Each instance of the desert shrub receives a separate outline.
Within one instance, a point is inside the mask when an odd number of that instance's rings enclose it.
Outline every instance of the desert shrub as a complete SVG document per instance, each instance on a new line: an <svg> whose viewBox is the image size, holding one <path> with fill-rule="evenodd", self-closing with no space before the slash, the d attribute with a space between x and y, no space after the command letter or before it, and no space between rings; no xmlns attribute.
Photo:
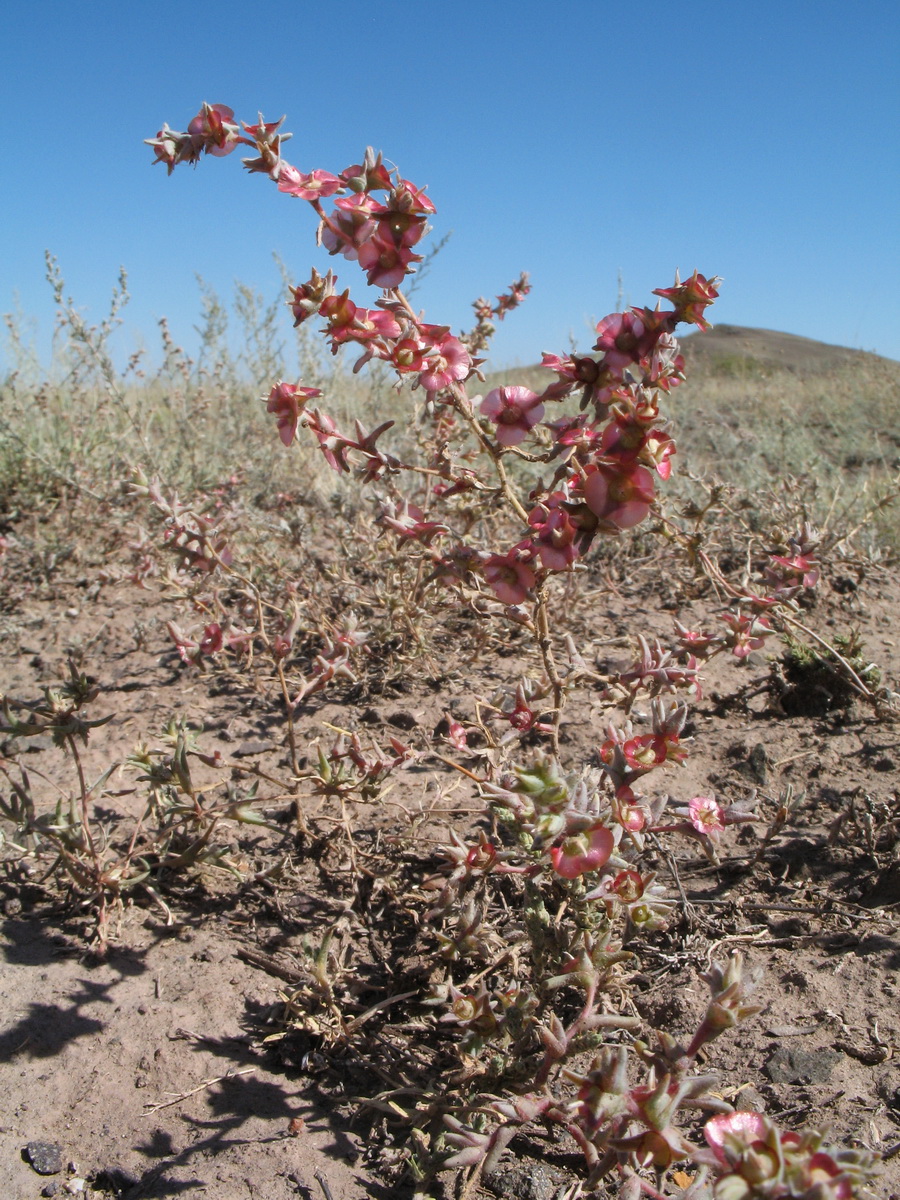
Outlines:
<svg viewBox="0 0 900 1200"><path fill-rule="evenodd" d="M222 690L246 688L283 721L287 761L278 771L221 762L183 722L130 757L147 801L130 836L98 830L90 809L106 783L84 778L78 745L96 726L84 713L97 695L80 671L38 700L6 699L1 731L15 740L46 735L73 760L79 791L49 817L36 811L27 773L2 765L11 791L3 807L30 862L53 856L103 943L123 895L144 892L163 907L166 881L208 866L246 875L229 841L235 827L266 828L272 864L254 863L255 882L285 871L291 855L306 856L363 920L377 895L404 989L359 1005L349 949L338 952L333 929L304 947L304 979L286 995L277 1041L299 1029L324 1050L362 1045L416 1082L378 1091L366 1103L404 1122L403 1166L423 1197L442 1168L468 1170L467 1193L522 1130L561 1130L583 1159L581 1191L618 1186L624 1196L851 1197L872 1172L866 1153L826 1147L819 1132L782 1133L764 1114L737 1113L704 1063L710 1045L757 1012L738 954L706 971L707 1002L683 1037L635 1013L632 972L679 909L649 861L675 838L689 838L715 863L723 834L761 819L750 802L648 792L648 777L688 758L690 707L708 662L726 653L739 662L786 634L792 664L820 662L872 707L889 702L851 644L829 648L804 623L823 566L807 488L782 470L803 427L797 411L767 412L752 453L739 452L740 431L724 418L710 430L696 413L683 417L717 469L739 461L773 479L765 514L726 484L689 479L666 499L677 440L663 412L680 391L686 366L674 334L681 323L703 327L719 282L696 273L655 293L669 305L611 314L598 324L593 353L549 355L529 383L492 378L478 395L479 365L495 328L528 294L525 275L494 301L476 300L473 328L459 336L414 312L403 289L435 205L372 152L340 173L299 171L283 158L281 123L239 127L225 105L205 105L183 134L164 127L150 143L167 168L249 145L248 167L312 206L325 246L359 264L379 296L367 309L315 271L287 297L300 335L301 374L267 380L266 415L296 460L273 469L256 376L286 371L274 305L242 287L235 307L245 335L242 361L229 351L221 302L206 288L201 353L190 359L163 328L164 364L133 393L107 348L126 293L123 281L100 328L85 327L50 269L76 368L66 407L60 390L19 461L48 462L77 496L125 475L140 527L119 577L160 589L176 609L167 631L180 664ZM633 604L624 665L588 661L572 614L593 614L585 595L602 575L626 581L649 559L719 601L711 629L676 624L669 640L646 633L640 599ZM400 685L411 664L440 691L445 718L430 736L402 711L370 737L340 726L304 745L303 715L327 696L367 700ZM425 850L418 818L388 840L377 825L404 775L440 764L471 785L474 818ZM463 711L440 657L451 641L492 666L497 690ZM105 398L100 421L75 452L60 439L61 420L88 403L92 388ZM590 762L569 754L566 723L585 710L603 731ZM394 1004L407 1023L392 1041L364 1041ZM315 320L338 357L324 361L308 329ZM375 811L376 837L359 829L361 811ZM242 471L236 474L228 445L242 445Z"/></svg>

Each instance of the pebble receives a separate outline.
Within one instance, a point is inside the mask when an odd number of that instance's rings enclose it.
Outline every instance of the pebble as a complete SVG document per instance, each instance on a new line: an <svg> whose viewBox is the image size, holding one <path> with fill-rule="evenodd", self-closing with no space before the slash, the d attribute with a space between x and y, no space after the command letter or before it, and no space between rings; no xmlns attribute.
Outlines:
<svg viewBox="0 0 900 1200"><path fill-rule="evenodd" d="M780 1046L768 1059L763 1069L770 1080L775 1083L795 1083L807 1080L812 1083L821 1083L828 1080L833 1068L842 1056L833 1050L823 1048L811 1051Z"/></svg>
<svg viewBox="0 0 900 1200"><path fill-rule="evenodd" d="M414 714L404 711L398 711L388 715L386 719L389 724L396 728L406 731L410 731L416 728L419 723L417 718Z"/></svg>
<svg viewBox="0 0 900 1200"><path fill-rule="evenodd" d="M270 751L276 748L276 743L271 740L261 740L257 741L244 741L234 752L234 756L239 758L259 755Z"/></svg>
<svg viewBox="0 0 900 1200"><path fill-rule="evenodd" d="M31 1166L38 1174L49 1175L56 1174L62 1171L63 1167L61 1147L55 1143L34 1141L28 1143L25 1150L27 1160Z"/></svg>
<svg viewBox="0 0 900 1200"><path fill-rule="evenodd" d="M555 1200L559 1192L565 1192L567 1188L559 1186L565 1181L562 1176L541 1164L534 1163L529 1165L503 1166L489 1175L489 1186L504 1200Z"/></svg>

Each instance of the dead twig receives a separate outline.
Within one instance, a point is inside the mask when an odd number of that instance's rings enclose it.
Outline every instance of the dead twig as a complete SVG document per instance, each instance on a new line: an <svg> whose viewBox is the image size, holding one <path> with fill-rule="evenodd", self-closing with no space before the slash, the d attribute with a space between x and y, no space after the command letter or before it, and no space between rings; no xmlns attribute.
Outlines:
<svg viewBox="0 0 900 1200"><path fill-rule="evenodd" d="M177 1095L168 1101L147 1105L147 1111L140 1115L147 1117L161 1110L175 1105L194 1095L199 1093L210 1087L229 1079L248 1074L256 1070L256 1067L249 1067L238 1071L228 1071L223 1075L206 1080L196 1087L192 1089Z"/></svg>
<svg viewBox="0 0 900 1200"><path fill-rule="evenodd" d="M250 965L260 968L269 974L286 982L296 985L310 982L311 977L308 971L298 968L294 968L274 958L252 949L241 947L236 952L237 957Z"/></svg>
<svg viewBox="0 0 900 1200"><path fill-rule="evenodd" d="M333 1200L333 1196L329 1186L321 1170L317 1168L314 1173L314 1177L321 1187L325 1200Z"/></svg>

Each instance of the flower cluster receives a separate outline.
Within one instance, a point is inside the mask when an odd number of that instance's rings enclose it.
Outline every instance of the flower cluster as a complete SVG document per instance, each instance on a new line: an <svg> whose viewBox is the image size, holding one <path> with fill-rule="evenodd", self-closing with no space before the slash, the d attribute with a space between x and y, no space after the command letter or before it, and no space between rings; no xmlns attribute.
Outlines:
<svg viewBox="0 0 900 1200"><path fill-rule="evenodd" d="M563 1065L562 1077L576 1086L575 1098L567 1102L537 1088L511 1102L495 1102L491 1107L498 1124L491 1132L475 1131L454 1117L446 1117L447 1140L456 1148L447 1165L462 1166L482 1162L488 1171L516 1128L539 1117L566 1129L583 1153L589 1169L587 1184L589 1190L614 1171L627 1180L646 1167L664 1169L683 1161L731 1167L739 1155L735 1148L731 1158L719 1157L722 1147L715 1140L720 1134L722 1142L740 1127L739 1118L713 1091L718 1081L716 1075L693 1073L696 1052L710 1038L697 1035L688 1048L664 1033L655 1049L635 1041L634 1054L644 1069L637 1083L632 1081L630 1067L633 1057L625 1045L604 1045L586 1070L578 1071L566 1063L585 1031L623 1026L623 1019L594 1010L597 973L584 954L581 972L589 1003L568 1028L555 1016L536 1026L546 1050L545 1061ZM726 976L732 979L737 1021L759 1010L743 1002L740 957L735 955L725 967L715 967L710 977L716 1003L718 985ZM699 1109L718 1114L706 1123L707 1139L714 1148L713 1154L691 1142L678 1122L684 1110ZM465 1017L486 1020L489 997L486 993L466 998ZM490 1009L490 1017L498 1024L496 1009ZM779 1191L760 1193L777 1197ZM734 1200L745 1200L737 1191Z"/></svg>
<svg viewBox="0 0 900 1200"><path fill-rule="evenodd" d="M872 1156L863 1150L838 1150L823 1145L823 1136L812 1129L797 1133L781 1131L763 1113L737 1112L715 1116L706 1123L703 1133L711 1151L704 1156L719 1176L715 1191L716 1200L759 1200L801 1198L805 1200L847 1200L871 1179L873 1167Z"/></svg>
<svg viewBox="0 0 900 1200"><path fill-rule="evenodd" d="M762 591L754 591L748 586L732 587L707 563L718 584L731 593L731 606L721 613L722 633L694 630L675 619L676 645L666 648L658 638L650 642L641 633L636 636L637 653L630 664L610 677L604 695L619 702L629 711L640 692L656 698L680 692L696 697L701 695L700 670L715 656L727 650L740 661L761 648L778 631L775 618L796 611L798 595L810 593L818 582L820 571L816 556L817 534L806 523L799 532L788 539L787 554L769 553L758 575Z"/></svg>
<svg viewBox="0 0 900 1200"><path fill-rule="evenodd" d="M578 881L588 876L588 890L583 890L584 901L600 901L610 919L618 912L632 928L654 929L664 925L672 907L652 874L635 870L627 847L638 849L644 844L642 835L662 813L665 799L645 803L626 782L617 786L613 798L604 797L601 774L590 770L577 775L566 775L555 760L539 755L528 767L517 767L500 781L482 785L496 816L511 828L517 841L531 850L531 865L523 874L534 877L549 869L556 881ZM604 774L611 779L617 769L605 763ZM506 872L515 869L507 863Z"/></svg>
<svg viewBox="0 0 900 1200"><path fill-rule="evenodd" d="M205 507L183 503L175 492L167 496L157 476L150 479L138 469L128 485L131 494L148 498L164 522L163 540L172 562L170 573L173 578L180 577L210 575L219 567L228 567L233 562L232 553L223 529L229 515L227 511L222 511L213 499ZM145 560L148 548L144 536L131 547ZM152 572L152 566L143 562L139 569L141 578Z"/></svg>
<svg viewBox="0 0 900 1200"><path fill-rule="evenodd" d="M474 354L487 345L496 331L493 322L504 320L505 316L519 306L531 290L527 272L523 272L519 278L511 285L506 292L498 296L496 305L481 296L473 304L476 321L474 329L466 335L464 340L470 352Z"/></svg>
<svg viewBox="0 0 900 1200"><path fill-rule="evenodd" d="M240 136L239 126L235 123L233 110L225 105L204 103L199 114L190 121L186 132L177 132L164 125L154 138L145 140L154 148L157 162L165 163L169 175L179 163L196 163L204 153L220 156L227 155L241 143L252 144Z"/></svg>
<svg viewBox="0 0 900 1200"><path fill-rule="evenodd" d="M328 750L320 744L317 749L317 767L311 778L318 794L340 796L357 795L360 799L371 800L379 796L384 782L389 775L416 757L412 748L393 736L389 740L389 750L382 750L375 744L369 753L364 748L358 735L341 733Z"/></svg>
<svg viewBox="0 0 900 1200"><path fill-rule="evenodd" d="M416 252L436 208L423 189L386 167L381 157L368 148L362 160L335 173L319 169L303 172L283 159L281 122L237 125L228 106L205 104L182 135L165 126L149 143L170 171L180 162L196 162L202 154L225 155L240 144L254 147L256 155L243 161L250 171L267 174L283 193L307 201L318 215L320 239L330 253L358 263L370 285L383 290L373 306L359 306L348 289L338 293L336 276L313 271L308 281L292 288L289 303L297 324L319 316L333 351L352 343L359 351L355 370L375 358L424 391L428 403L455 408L461 429L475 433L495 462L535 441L542 461L557 464L550 486L533 495L530 509L517 508L524 535L513 547L486 552L464 545L444 546L453 535L450 523L410 518L430 506L411 496L397 498L403 516L384 521L406 543L418 541L435 562L434 578L446 583L471 583L478 578L503 606L513 609L532 599L546 574L570 570L598 533L615 534L644 522L655 501L657 481L669 478L675 445L659 415L659 400L682 380L684 364L673 333L681 322L706 328L705 310L717 298L717 282L698 273L656 293L672 307L634 308L599 321L592 355L544 355L544 364L557 378L540 393L519 385L502 386L471 398L465 385L478 371L477 351L488 341L494 320L501 320L525 298L530 287L524 275L492 304L481 298L474 304L478 323L471 335L458 335L415 314L399 287L421 258ZM301 423L309 427L334 470L348 471L348 453L363 452L363 478L374 479L401 466L373 445L386 426L369 435L359 428L355 438L340 433L328 413L305 409L318 390L281 381L269 393L266 409L276 417L281 441L290 446ZM431 464L431 499L445 501L478 482L456 464L442 441ZM582 413L548 421L547 407L579 392Z"/></svg>
<svg viewBox="0 0 900 1200"><path fill-rule="evenodd" d="M168 621L166 627L181 660L187 665L202 667L204 658L213 658L226 648L239 653L246 651L248 639L252 636L248 631L236 629L223 630L222 625L217 621L208 623L199 635L183 630L175 621Z"/></svg>

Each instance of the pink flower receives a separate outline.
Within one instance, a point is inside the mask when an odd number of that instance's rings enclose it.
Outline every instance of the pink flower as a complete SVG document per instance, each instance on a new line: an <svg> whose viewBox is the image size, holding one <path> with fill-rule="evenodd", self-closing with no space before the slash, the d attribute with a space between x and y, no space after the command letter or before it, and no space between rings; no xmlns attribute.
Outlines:
<svg viewBox="0 0 900 1200"><path fill-rule="evenodd" d="M566 570L579 555L575 540L578 531L567 511L561 506L567 497L561 492L555 492L529 513L529 524L535 532L533 544L545 569L559 571Z"/></svg>
<svg viewBox="0 0 900 1200"><path fill-rule="evenodd" d="M295 319L294 324L298 326L310 317L318 313L323 301L333 296L336 278L330 270L323 278L313 267L311 277L307 282L296 287L290 287L291 299L288 303Z"/></svg>
<svg viewBox="0 0 900 1200"><path fill-rule="evenodd" d="M645 885L645 881L638 871L627 869L618 873L613 880L610 889L621 901L628 904L633 903L643 896Z"/></svg>
<svg viewBox="0 0 900 1200"><path fill-rule="evenodd" d="M381 522L393 530L403 542L409 540L419 541L427 545L435 536L448 532L447 526L439 522L426 520L422 510L406 501L402 501L393 505L391 509L383 512L380 518Z"/></svg>
<svg viewBox="0 0 900 1200"><path fill-rule="evenodd" d="M667 480L671 476L672 465L670 459L676 452L676 444L670 435L655 429L649 432L641 452L642 460L652 465L663 480Z"/></svg>
<svg viewBox="0 0 900 1200"><path fill-rule="evenodd" d="M275 140L275 136L285 120L284 116L277 121L267 123L262 120L262 114L260 114L260 121L253 126L242 122L245 132L254 138L270 144ZM282 140L289 140L293 135L289 133L280 135Z"/></svg>
<svg viewBox="0 0 900 1200"><path fill-rule="evenodd" d="M285 446L290 446L296 434L300 416L308 400L323 395L319 389L301 387L283 382L279 382L272 388L267 401L267 412L276 415L279 435Z"/></svg>
<svg viewBox="0 0 900 1200"><path fill-rule="evenodd" d="M444 716L447 724L447 739L455 749L462 751L468 749L467 732L464 726L458 721L453 716L449 711L445 710ZM481 857L477 863L473 857L473 852L478 848L473 848L466 857L467 866L481 865ZM484 849L489 847L492 858L496 859L496 851L490 843L485 843L483 839L481 844ZM482 840L484 835L481 831Z"/></svg>
<svg viewBox="0 0 900 1200"><path fill-rule="evenodd" d="M514 549L504 555L495 554L488 557L482 568L485 580L502 603L509 605L516 605L522 603L535 583L534 571L518 555L518 551Z"/></svg>
<svg viewBox="0 0 900 1200"><path fill-rule="evenodd" d="M587 415L582 413L575 416L566 416L551 422L545 422L545 426L552 434L558 452L568 452L572 448L577 448L584 456L598 446L600 438L593 425L589 423ZM546 389L543 396L547 396Z"/></svg>
<svg viewBox="0 0 900 1200"><path fill-rule="evenodd" d="M349 299L349 288L340 294L333 294L324 298L320 306L320 313L329 323L329 334L334 336L335 330L352 325L356 315L357 309L356 305Z"/></svg>
<svg viewBox="0 0 900 1200"><path fill-rule="evenodd" d="M614 457L620 462L632 461L643 448L647 435L647 430L642 424L629 416L616 414L616 419L608 425L604 431L600 444L601 452L605 455Z"/></svg>
<svg viewBox="0 0 900 1200"><path fill-rule="evenodd" d="M720 805L712 797L695 797L689 803L689 815L692 824L697 831L708 836L714 836L723 831L725 827L724 814Z"/></svg>
<svg viewBox="0 0 900 1200"><path fill-rule="evenodd" d="M424 371L427 363L427 348L411 337L407 337L393 343L390 348L389 360L396 370L401 373L418 372Z"/></svg>
<svg viewBox="0 0 900 1200"><path fill-rule="evenodd" d="M808 1160L806 1175L811 1189L820 1187L822 1194L827 1195L829 1191L836 1200L851 1200L855 1193L853 1183L835 1159L828 1153L818 1152ZM782 1143L788 1144L789 1134L782 1134ZM830 1185L826 1190L825 1185Z"/></svg>
<svg viewBox="0 0 900 1200"><path fill-rule="evenodd" d="M727 644L731 645L733 655L738 658L745 658L754 650L761 649L765 644L765 636L772 632L771 622L765 617L750 618L739 613L724 613L721 618L731 627L731 632L727 636Z"/></svg>
<svg viewBox="0 0 900 1200"><path fill-rule="evenodd" d="M185 632L174 622L169 621L167 625L167 629L175 644L180 658L186 664L200 666L202 657L215 654L223 648L223 635L221 627L216 621L206 626L199 641Z"/></svg>
<svg viewBox="0 0 900 1200"><path fill-rule="evenodd" d="M563 358L543 351L541 365L553 371L563 379L577 385L592 385L596 383L601 371L600 363L596 359L586 356L570 356Z"/></svg>
<svg viewBox="0 0 900 1200"><path fill-rule="evenodd" d="M859 1188L869 1170L863 1163L851 1164L840 1161L843 1156L819 1148L821 1140L818 1134L781 1132L765 1115L747 1112L716 1115L705 1124L704 1134L715 1158L733 1173L719 1180L716 1190L724 1196L821 1196L836 1200L850 1200L863 1191Z"/></svg>
<svg viewBox="0 0 900 1200"><path fill-rule="evenodd" d="M216 156L224 156L231 152L241 141L239 128L234 121L234 111L227 106L219 104L211 105L204 103L199 114L188 125L188 133L200 141L206 153Z"/></svg>
<svg viewBox="0 0 900 1200"><path fill-rule="evenodd" d="M339 197L335 201L335 208L356 221L367 220L372 217L383 215L386 210L379 202L369 195L365 193Z"/></svg>
<svg viewBox="0 0 900 1200"><path fill-rule="evenodd" d="M198 162L201 151L200 138L194 138L189 134L178 132L170 129L165 123L154 139L146 139L146 144L152 145L156 157L154 161L166 163L168 175L179 162Z"/></svg>
<svg viewBox="0 0 900 1200"><path fill-rule="evenodd" d="M614 373L603 359L599 360L589 356L572 356L563 358L544 352L541 365L555 372L560 377L560 383L551 386L545 393L547 399L562 399L578 386L583 389L583 408L590 402L599 407L609 404L621 382L620 377Z"/></svg>
<svg viewBox="0 0 900 1200"><path fill-rule="evenodd" d="M253 126L242 122L244 130L252 140L245 138L239 139L244 143L255 146L259 153L256 157L249 157L242 159L243 166L252 173L264 173L269 175L273 180L277 180L281 164L281 147L283 142L291 139L292 133L279 133L284 117L275 122L265 123L261 113L259 122Z"/></svg>
<svg viewBox="0 0 900 1200"><path fill-rule="evenodd" d="M305 175L289 163L281 162L278 174L278 191L309 201L332 196L341 186L341 181L335 176L323 170L317 170Z"/></svg>
<svg viewBox="0 0 900 1200"><path fill-rule="evenodd" d="M331 254L341 253L350 260L358 260L359 250L372 236L375 230L375 222L372 217L373 211L381 207L364 193L335 199L335 209L322 226L322 242Z"/></svg>
<svg viewBox="0 0 900 1200"><path fill-rule="evenodd" d="M564 878L573 879L603 866L611 856L614 846L614 839L610 830L604 826L598 825L587 831L566 838L561 845L550 849L549 853L555 872Z"/></svg>
<svg viewBox="0 0 900 1200"><path fill-rule="evenodd" d="M761 1114L750 1112L735 1112L712 1117L704 1127L704 1136L719 1160L725 1165L732 1165L740 1157L740 1152L758 1142L764 1141L772 1128L770 1122Z"/></svg>
<svg viewBox="0 0 900 1200"><path fill-rule="evenodd" d="M665 762L668 754L668 740L659 735L649 734L639 736L626 740L621 747L629 771L634 775L641 775L646 773Z"/></svg>
<svg viewBox="0 0 900 1200"><path fill-rule="evenodd" d="M721 638L715 635L690 630L676 619L675 626L682 655L687 655L690 659L696 656L705 660L709 655L710 651L721 644Z"/></svg>
<svg viewBox="0 0 900 1200"><path fill-rule="evenodd" d="M383 165L380 154L376 157L370 148L366 155L366 162L362 164L353 164L344 169L340 176L342 181L356 193L365 193L375 190L390 190L393 185L389 172Z"/></svg>
<svg viewBox="0 0 900 1200"><path fill-rule="evenodd" d="M335 422L329 415L318 410L311 410L308 419L308 424L316 438L327 462L338 473L349 472L350 466L346 457L348 451L356 447L356 443L342 435L338 430Z"/></svg>
<svg viewBox="0 0 900 1200"><path fill-rule="evenodd" d="M517 685L512 707L507 698L497 710L497 717L508 721L511 727L511 732L502 739L501 744L511 737L513 729L521 734L533 731L548 733L553 732L553 726L545 721L541 721L541 708L533 705L536 695L534 689L525 685L524 681L520 681ZM540 693L536 696L540 700Z"/></svg>
<svg viewBox="0 0 900 1200"><path fill-rule="evenodd" d="M814 588L820 577L819 563L810 555L795 555L789 558L770 554L770 560L777 567L765 569L766 580L781 587L797 587L802 586L809 589Z"/></svg>
<svg viewBox="0 0 900 1200"><path fill-rule="evenodd" d="M391 339L397 338L401 332L399 324L391 313L378 309L365 309L357 308L351 328L348 333L351 340L362 342L376 338Z"/></svg>
<svg viewBox="0 0 900 1200"><path fill-rule="evenodd" d="M387 289L397 287L403 280L412 262L421 262L421 256L414 254L408 246L402 243L398 245L379 225L378 231L359 246L357 257L361 267L367 272L367 280L370 285Z"/></svg>
<svg viewBox="0 0 900 1200"><path fill-rule="evenodd" d="M544 406L537 394L522 386L508 386L491 390L480 403L480 413L497 425L496 438L501 445L510 446L520 444L544 415Z"/></svg>
<svg viewBox="0 0 900 1200"><path fill-rule="evenodd" d="M388 206L393 211L420 214L434 214L436 210L434 203L425 194L425 188L420 188L408 180L401 179L399 183L392 191Z"/></svg>
<svg viewBox="0 0 900 1200"><path fill-rule="evenodd" d="M199 650L202 655L213 655L222 649L223 643L223 633L220 625L217 621L205 626L202 637L199 643Z"/></svg>
<svg viewBox="0 0 900 1200"><path fill-rule="evenodd" d="M445 333L431 348L425 369L419 376L419 384L429 392L436 392L452 383L465 378L468 374L471 367L471 357L463 345L457 338Z"/></svg>
<svg viewBox="0 0 900 1200"><path fill-rule="evenodd" d="M623 370L651 354L660 335L660 331L648 327L642 316L630 310L629 312L611 314L602 320L596 327L598 338L593 349L604 353L603 364L619 376Z"/></svg>
<svg viewBox="0 0 900 1200"><path fill-rule="evenodd" d="M639 832L647 826L649 815L646 806L641 803L629 785L622 785L617 789L613 808L613 812L616 819L625 829L632 833Z"/></svg>
<svg viewBox="0 0 900 1200"><path fill-rule="evenodd" d="M708 279L695 270L692 276L683 284L676 273L675 286L665 289L655 289L653 294L669 300L676 306L677 320L697 325L705 331L710 327L704 316L704 311L718 296L717 285L722 281L717 277Z"/></svg>
<svg viewBox="0 0 900 1200"><path fill-rule="evenodd" d="M597 517L621 529L631 528L644 520L649 513L654 494L653 476L647 468L633 464L620 464L614 465L600 462L584 482L583 489L586 505Z"/></svg>

